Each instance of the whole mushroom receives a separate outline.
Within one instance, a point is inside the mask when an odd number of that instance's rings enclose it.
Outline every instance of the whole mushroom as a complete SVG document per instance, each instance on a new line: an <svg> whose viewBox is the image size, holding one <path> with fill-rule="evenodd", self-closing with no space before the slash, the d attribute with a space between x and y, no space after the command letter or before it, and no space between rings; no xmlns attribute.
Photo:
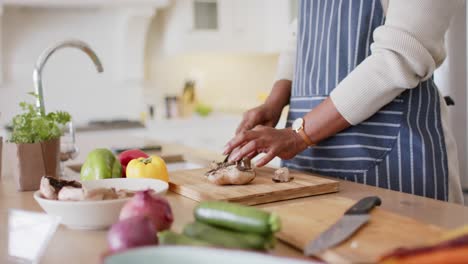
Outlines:
<svg viewBox="0 0 468 264"><path fill-rule="evenodd" d="M242 185L250 183L256 176L255 170L251 165L251 160L245 159L238 162L224 162L218 163L214 162L210 165L210 169L205 175L209 181L218 185Z"/></svg>

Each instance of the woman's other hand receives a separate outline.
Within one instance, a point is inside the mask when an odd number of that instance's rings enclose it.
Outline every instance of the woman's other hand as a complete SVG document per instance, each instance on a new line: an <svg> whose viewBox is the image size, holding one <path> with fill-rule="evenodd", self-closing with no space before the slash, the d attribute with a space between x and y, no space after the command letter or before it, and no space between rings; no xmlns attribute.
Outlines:
<svg viewBox="0 0 468 264"><path fill-rule="evenodd" d="M251 109L244 113L243 118L241 122L236 130L236 135L245 131L250 130L258 125L270 127L275 127L280 117L282 109L275 109L266 104L261 105Z"/></svg>
<svg viewBox="0 0 468 264"><path fill-rule="evenodd" d="M277 80L273 86L272 90L269 95L264 104L249 110L244 113L243 119L238 127L236 131L236 135L243 132L251 129L259 125L267 126L271 127L275 127L281 115L283 109L289 102L292 84L290 80Z"/></svg>

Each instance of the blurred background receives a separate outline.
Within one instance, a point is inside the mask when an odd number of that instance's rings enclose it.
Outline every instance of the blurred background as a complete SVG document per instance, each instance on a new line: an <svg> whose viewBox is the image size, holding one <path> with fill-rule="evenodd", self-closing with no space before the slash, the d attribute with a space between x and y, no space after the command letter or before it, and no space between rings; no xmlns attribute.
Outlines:
<svg viewBox="0 0 468 264"><path fill-rule="evenodd" d="M64 49L52 57L45 68L43 76L47 110L65 109L71 113L77 123L85 123L94 120L125 119L138 119L152 107L155 117L165 117L166 98L181 95L188 82L192 81L197 101L218 110L239 113L259 103L271 86L275 73L276 62L291 20L295 17L297 1L279 0L269 1L261 0L247 1L183 0L85 1L59 0L31 1L3 1L1 20L2 72L0 87L1 123L5 124L18 111L18 102L27 99L26 93L33 90L31 75L35 61L44 49L61 40L70 38L83 40L93 48L103 63L104 71L102 75L96 74L90 60L74 49Z"/></svg>

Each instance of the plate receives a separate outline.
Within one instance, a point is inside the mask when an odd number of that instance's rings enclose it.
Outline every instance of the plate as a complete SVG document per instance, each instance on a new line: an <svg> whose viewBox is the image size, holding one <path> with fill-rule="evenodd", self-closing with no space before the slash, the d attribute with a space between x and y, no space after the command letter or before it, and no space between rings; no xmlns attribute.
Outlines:
<svg viewBox="0 0 468 264"><path fill-rule="evenodd" d="M144 247L127 251L122 253L109 256L104 261L105 264L125 264L129 263L150 264L158 263L171 264L204 264L211 263L234 264L282 264L286 263L291 264L310 264L315 262L296 259L280 257L260 253L256 253L245 251L220 249L196 247L178 246L154 246L150 247Z"/></svg>

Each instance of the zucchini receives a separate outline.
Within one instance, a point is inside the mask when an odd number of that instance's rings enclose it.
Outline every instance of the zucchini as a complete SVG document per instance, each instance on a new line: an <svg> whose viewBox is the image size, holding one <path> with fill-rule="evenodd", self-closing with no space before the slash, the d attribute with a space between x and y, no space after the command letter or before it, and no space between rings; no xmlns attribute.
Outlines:
<svg viewBox="0 0 468 264"><path fill-rule="evenodd" d="M180 234L167 230L158 233L159 243L162 245L178 245L197 246L213 246L212 244L196 239Z"/></svg>
<svg viewBox="0 0 468 264"><path fill-rule="evenodd" d="M212 226L196 221L196 222L186 225L183 231L184 235L197 239L202 240L214 245L227 248L246 249L265 250L273 248L275 244L275 237L271 234L264 236L264 235L249 233L241 233Z"/></svg>
<svg viewBox="0 0 468 264"><path fill-rule="evenodd" d="M271 234L280 230L281 224L279 217L276 214L267 212L256 208L232 203L216 201L209 201L205 202L201 202L195 209L194 214L196 220L208 224L233 230L237 231L261 234Z"/></svg>

